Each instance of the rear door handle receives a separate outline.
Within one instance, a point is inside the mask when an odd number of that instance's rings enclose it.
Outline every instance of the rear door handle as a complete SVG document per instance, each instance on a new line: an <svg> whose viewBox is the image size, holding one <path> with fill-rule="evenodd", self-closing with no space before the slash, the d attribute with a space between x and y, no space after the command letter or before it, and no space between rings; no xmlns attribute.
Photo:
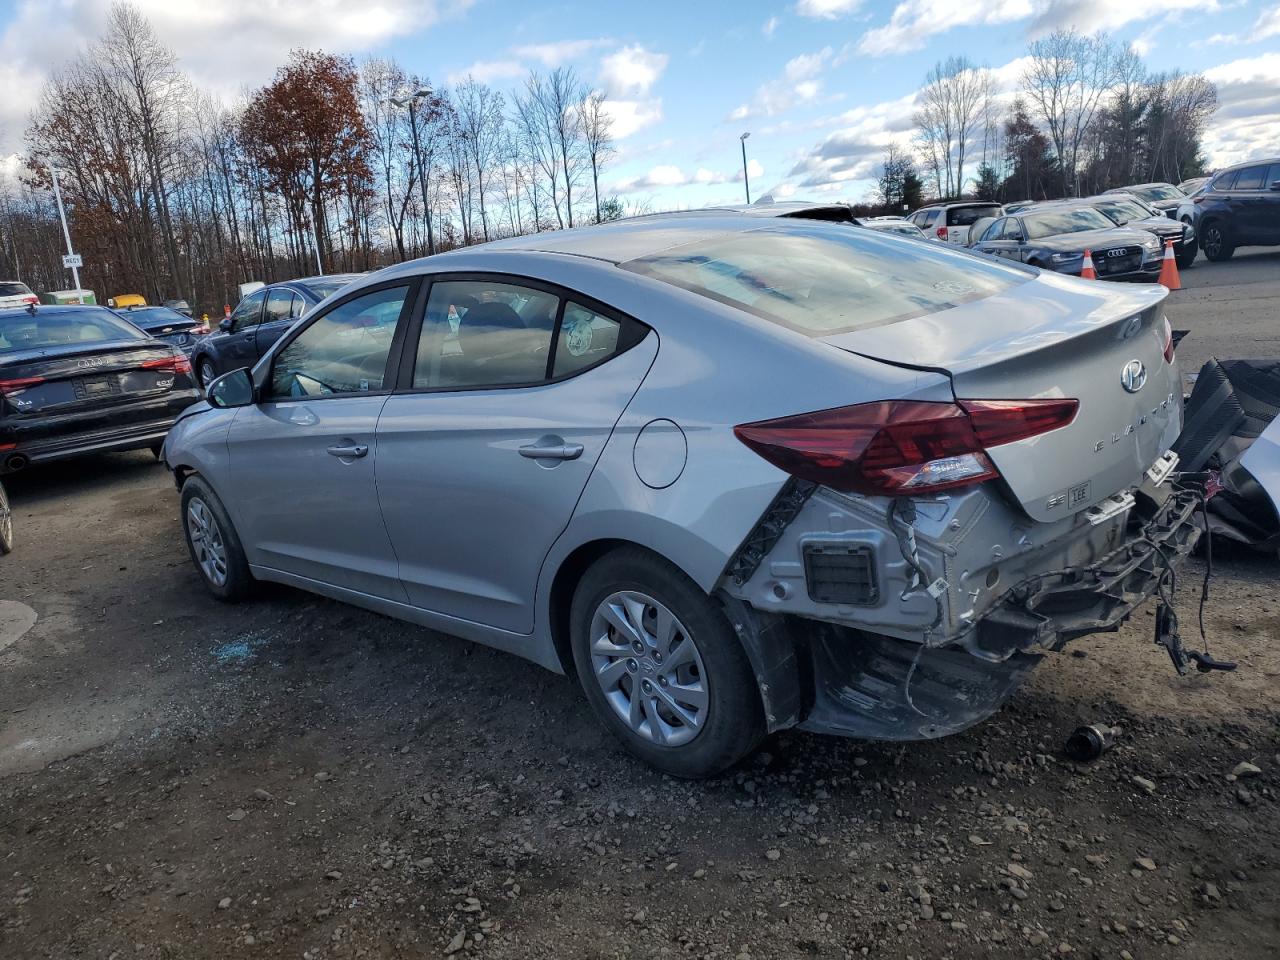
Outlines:
<svg viewBox="0 0 1280 960"><path fill-rule="evenodd" d="M368 445L362 444L353 444L349 445L338 445L327 447L327 453L333 456L345 459L353 459L365 457L369 449Z"/></svg>
<svg viewBox="0 0 1280 960"><path fill-rule="evenodd" d="M519 447L518 451L522 457L530 459L541 459L574 460L582 455L584 448L582 444L572 443L564 443L557 445L546 445L530 444Z"/></svg>

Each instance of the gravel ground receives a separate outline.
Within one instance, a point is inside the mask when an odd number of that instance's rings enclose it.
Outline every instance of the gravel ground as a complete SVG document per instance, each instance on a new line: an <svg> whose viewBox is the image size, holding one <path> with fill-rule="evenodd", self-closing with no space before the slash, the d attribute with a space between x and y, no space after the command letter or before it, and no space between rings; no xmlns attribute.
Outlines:
<svg viewBox="0 0 1280 960"><path fill-rule="evenodd" d="M1219 563L1206 622L1216 655L1241 661L1238 674L1178 678L1152 642L1149 608L1118 633L1084 639L1045 663L1031 684L991 721L946 741L898 746L789 734L772 738L737 771L707 783L674 782L630 760L595 723L573 682L483 648L280 587L230 608L207 598L180 543L176 497L166 473L143 454L105 456L10 478L20 543L0 564L0 955L6 958L401 957L566 958L1029 957L1274 959L1280 952L1280 734L1277 560L1236 553ZM1193 330L1180 355L1189 372L1207 356L1269 356L1280 342L1280 254L1256 254L1188 270L1169 310L1175 326ZM1117 725L1117 746L1094 765L1076 765L1061 756L1062 740L1081 721ZM1194 584L1180 593L1182 623L1195 624Z"/></svg>

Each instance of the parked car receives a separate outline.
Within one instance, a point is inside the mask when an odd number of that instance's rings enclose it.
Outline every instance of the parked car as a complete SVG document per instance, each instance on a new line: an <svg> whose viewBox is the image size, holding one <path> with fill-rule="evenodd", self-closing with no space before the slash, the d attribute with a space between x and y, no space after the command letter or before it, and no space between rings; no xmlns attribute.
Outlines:
<svg viewBox="0 0 1280 960"><path fill-rule="evenodd" d="M299 316L357 278L360 274L338 274L293 280L259 287L243 298L229 317L223 319L216 331L200 339L191 357L201 385L208 386L216 377L233 369L252 366Z"/></svg>
<svg viewBox="0 0 1280 960"><path fill-rule="evenodd" d="M278 581L491 645L577 676L598 716L636 755L677 776L705 776L735 763L769 731L790 728L896 741L943 736L988 717L1052 649L1122 622L1196 543L1199 493L1169 486L1167 450L1180 431L1180 385L1162 287L1088 283L844 224L700 212L660 216L505 240L388 268L351 285L306 315L252 369L225 374L170 432L163 455L180 488L183 531L198 574L216 598L243 600L256 580Z"/></svg>
<svg viewBox="0 0 1280 960"><path fill-rule="evenodd" d="M1097 210L1117 225L1148 231L1159 239L1162 251L1167 242L1173 241L1177 266L1181 269L1188 269L1195 261L1198 248L1193 225L1168 218L1136 196L1122 193L1110 193L1076 200L1058 201L1054 205L1065 206L1087 206ZM1032 209L1043 209L1047 204Z"/></svg>
<svg viewBox="0 0 1280 960"><path fill-rule="evenodd" d="M1083 268L1083 252L1088 249L1099 279L1122 279L1153 280L1159 275L1162 252L1160 241L1148 231L1117 226L1099 211L1086 206L1045 205L1032 207L1014 216L1000 218L990 225L973 248L978 251L1058 272L1079 275Z"/></svg>
<svg viewBox="0 0 1280 960"><path fill-rule="evenodd" d="M1210 175L1190 178L1181 182L1176 186L1184 195L1189 196L1198 190L1211 179Z"/></svg>
<svg viewBox="0 0 1280 960"><path fill-rule="evenodd" d="M183 352L189 355L193 352L201 337L209 333L209 327L203 323L166 307L134 307L116 311L127 320L158 339L165 341L179 347Z"/></svg>
<svg viewBox="0 0 1280 960"><path fill-rule="evenodd" d="M200 398L187 357L177 346L155 339L107 308L92 306L34 306L0 310L0 475L35 464L93 452L150 448L158 453L166 432L183 409Z"/></svg>
<svg viewBox="0 0 1280 960"><path fill-rule="evenodd" d="M39 297L24 283L20 281L0 281L0 309L16 307L22 307L39 302Z"/></svg>
<svg viewBox="0 0 1280 960"><path fill-rule="evenodd" d="M1126 193L1139 197L1163 215L1176 220L1178 206L1185 199L1185 195L1173 184L1156 182L1121 187L1103 191L1107 194Z"/></svg>
<svg viewBox="0 0 1280 960"><path fill-rule="evenodd" d="M0 483L0 556L12 552L14 541L12 512L6 491L2 483Z"/></svg>
<svg viewBox="0 0 1280 960"><path fill-rule="evenodd" d="M1256 160L1235 165L1217 173L1199 192L1182 203L1177 210L1178 219L1194 228L1207 258L1212 261L1228 260L1240 246L1280 246L1280 157L1267 160Z"/></svg>
<svg viewBox="0 0 1280 960"><path fill-rule="evenodd" d="M928 205L912 213L907 219L912 222L928 237L963 246L968 246L969 227L981 218L1001 216L1002 210L999 204L986 201L948 201Z"/></svg>
<svg viewBox="0 0 1280 960"><path fill-rule="evenodd" d="M869 229L881 232L887 232L917 240L925 240L929 238L913 223L901 217L882 217L860 218L858 222L863 226Z"/></svg>
<svg viewBox="0 0 1280 960"><path fill-rule="evenodd" d="M118 310L133 307L147 306L146 298L139 294L121 294L108 299L107 306L112 309Z"/></svg>
<svg viewBox="0 0 1280 960"><path fill-rule="evenodd" d="M193 317L193 311L189 303L186 299L170 299L164 301L163 306L188 317Z"/></svg>

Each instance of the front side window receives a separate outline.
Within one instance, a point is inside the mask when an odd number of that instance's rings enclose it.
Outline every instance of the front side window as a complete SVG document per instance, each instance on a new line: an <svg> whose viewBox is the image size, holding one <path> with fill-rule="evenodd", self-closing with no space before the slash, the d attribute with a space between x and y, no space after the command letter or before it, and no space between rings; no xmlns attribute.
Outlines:
<svg viewBox="0 0 1280 960"><path fill-rule="evenodd" d="M1243 169L1238 172L1234 188L1240 190L1258 190L1262 188L1268 166L1262 165Z"/></svg>
<svg viewBox="0 0 1280 960"><path fill-rule="evenodd" d="M552 338L560 303L559 298L551 293L514 284L484 280L440 281L432 284L422 328L413 380L414 388L465 389L543 382L547 377Z"/></svg>
<svg viewBox="0 0 1280 960"><path fill-rule="evenodd" d="M979 260L937 244L883 244L867 231L853 231L812 223L801 230L767 227L692 242L623 264L625 268L697 293L812 337L832 335L939 312L953 306L991 296L1030 280L1030 275L1014 267Z"/></svg>
<svg viewBox="0 0 1280 960"><path fill-rule="evenodd" d="M359 394L382 390L395 330L404 309L410 287L406 285L372 291L344 302L312 322L276 356L272 369L270 396L275 399L303 398L339 394Z"/></svg>
<svg viewBox="0 0 1280 960"><path fill-rule="evenodd" d="M292 304L294 297L293 292L286 288L277 288L270 291L267 296L264 320L265 323L288 320L292 314Z"/></svg>
<svg viewBox="0 0 1280 960"><path fill-rule="evenodd" d="M266 297L266 290L261 290L254 293L242 300L231 316L232 328L237 331L255 326L260 322L263 303Z"/></svg>
<svg viewBox="0 0 1280 960"><path fill-rule="evenodd" d="M987 227L980 238L983 241L992 241L1000 239L1006 223L1011 222L1006 219L999 219Z"/></svg>

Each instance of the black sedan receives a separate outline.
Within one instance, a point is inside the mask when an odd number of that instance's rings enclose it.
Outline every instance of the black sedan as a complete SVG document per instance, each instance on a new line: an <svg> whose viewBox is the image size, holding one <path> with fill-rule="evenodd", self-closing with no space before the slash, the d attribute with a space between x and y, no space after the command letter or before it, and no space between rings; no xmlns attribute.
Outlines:
<svg viewBox="0 0 1280 960"><path fill-rule="evenodd" d="M1001 217L988 226L972 249L1058 272L1079 275L1083 267L1083 254L1088 249L1099 279L1128 279L1154 281L1159 275L1162 251L1160 241L1148 231L1117 226L1100 212L1089 207L1061 207L1030 208L1014 216Z"/></svg>
<svg viewBox="0 0 1280 960"><path fill-rule="evenodd" d="M0 310L0 474L10 473L34 464L94 452L151 448L158 451L169 428L183 409L200 398L188 358L178 347L153 338L103 306L36 306Z"/></svg>
<svg viewBox="0 0 1280 960"><path fill-rule="evenodd" d="M343 274L306 278L273 284L259 289L244 297L230 316L221 321L216 331L201 339L192 355L192 364L201 383L207 387L216 377L235 369L253 366L272 344L284 334L298 317L361 274Z"/></svg>
<svg viewBox="0 0 1280 960"><path fill-rule="evenodd" d="M1051 206L1065 207L1074 206L1087 206L1100 211L1117 226L1125 226L1150 232L1159 239L1162 249L1168 240L1173 242L1177 265L1181 270L1190 267L1197 257L1198 248L1194 227L1190 224L1166 217L1136 196L1119 193L1112 193L1076 200L1055 201L1047 204L1037 205L1036 209Z"/></svg>
<svg viewBox="0 0 1280 960"><path fill-rule="evenodd" d="M208 333L210 329L204 323L167 307L145 306L143 307L132 307L116 311L128 321L154 337L177 346L190 356L199 338Z"/></svg>

